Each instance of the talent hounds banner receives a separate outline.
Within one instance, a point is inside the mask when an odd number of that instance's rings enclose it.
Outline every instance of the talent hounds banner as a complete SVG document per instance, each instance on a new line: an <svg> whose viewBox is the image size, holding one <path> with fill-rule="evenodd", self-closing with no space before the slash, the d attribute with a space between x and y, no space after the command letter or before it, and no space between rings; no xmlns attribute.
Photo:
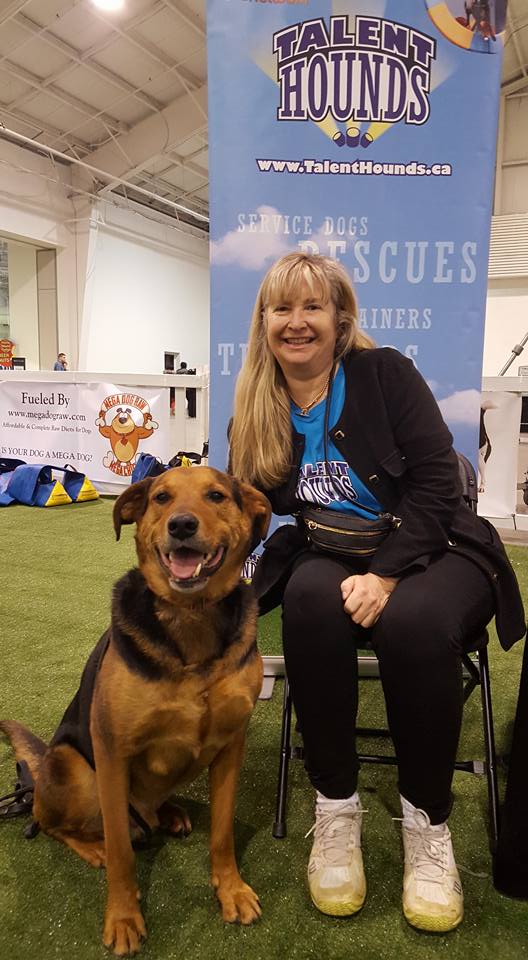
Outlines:
<svg viewBox="0 0 528 960"><path fill-rule="evenodd" d="M81 384L59 384L55 382L4 382L0 382L0 456L19 458L29 463L43 463L60 466L68 462L94 480L128 483L138 455L145 450L161 458L166 457L169 416L166 393L142 388L139 394L127 388L105 383Z"/></svg>
<svg viewBox="0 0 528 960"><path fill-rule="evenodd" d="M507 0L333 0L209 0L208 18L212 292L211 364L214 405L211 417L211 463L222 468L226 462L226 427L231 412L234 383L244 355L251 313L259 283L273 260L298 248L341 259L353 279L360 305L360 325L381 345L392 345L414 360L429 383L454 434L456 447L477 462L484 318L500 70Z"/></svg>

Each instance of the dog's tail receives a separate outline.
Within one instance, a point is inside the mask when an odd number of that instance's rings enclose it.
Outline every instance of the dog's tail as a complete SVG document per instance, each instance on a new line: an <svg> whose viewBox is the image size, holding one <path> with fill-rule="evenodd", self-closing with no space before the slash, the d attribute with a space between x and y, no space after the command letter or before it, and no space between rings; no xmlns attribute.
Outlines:
<svg viewBox="0 0 528 960"><path fill-rule="evenodd" d="M36 779L44 753L47 749L47 745L39 738L28 729L16 721L0 721L0 730L7 736L13 747L17 761L22 761L26 763L34 780Z"/></svg>

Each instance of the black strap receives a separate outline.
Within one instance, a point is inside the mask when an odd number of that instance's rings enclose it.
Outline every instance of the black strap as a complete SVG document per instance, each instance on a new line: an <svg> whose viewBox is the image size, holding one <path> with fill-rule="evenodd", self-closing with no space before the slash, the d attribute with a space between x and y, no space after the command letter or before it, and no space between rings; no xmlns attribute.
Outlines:
<svg viewBox="0 0 528 960"><path fill-rule="evenodd" d="M144 837L145 840L149 840L152 836L152 829L146 822L136 809L135 809L130 802L128 809L130 814L136 823L143 832L145 836Z"/></svg>
<svg viewBox="0 0 528 960"><path fill-rule="evenodd" d="M347 496L346 490L342 491L338 489L331 471L328 459L328 440L330 408L334 377L337 365L334 361L330 374L325 408L324 427L324 458L326 471L334 488L341 499L343 491L348 502L370 514L375 518L381 520L389 521L396 530L401 523L401 519L389 512L385 511L380 512L362 503L358 500Z"/></svg>
<svg viewBox="0 0 528 960"><path fill-rule="evenodd" d="M380 513L376 510L360 502L356 499L347 496L346 489L342 491L338 489L333 476L328 459L328 441L329 421L333 383L337 364L334 361L330 374L325 408L324 425L324 459L326 471L332 485L339 495L339 499L342 499L343 492L348 502L350 502L361 509L372 515L377 519L386 518L389 516L385 513Z"/></svg>
<svg viewBox="0 0 528 960"><path fill-rule="evenodd" d="M34 785L33 779L26 761L18 761L16 765L17 779L13 791L1 797L0 798L0 820L6 820L17 816L30 814L32 809Z"/></svg>

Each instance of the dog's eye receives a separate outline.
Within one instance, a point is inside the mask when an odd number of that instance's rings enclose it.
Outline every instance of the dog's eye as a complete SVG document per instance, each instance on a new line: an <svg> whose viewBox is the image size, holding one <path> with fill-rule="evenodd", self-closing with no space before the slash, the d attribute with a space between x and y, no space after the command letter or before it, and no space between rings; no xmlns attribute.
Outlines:
<svg viewBox="0 0 528 960"><path fill-rule="evenodd" d="M226 496L221 492L217 490L211 490L206 494L206 498L216 503L220 503L226 499Z"/></svg>
<svg viewBox="0 0 528 960"><path fill-rule="evenodd" d="M154 502L162 504L167 502L170 500L170 496L168 492L162 490L153 497Z"/></svg>

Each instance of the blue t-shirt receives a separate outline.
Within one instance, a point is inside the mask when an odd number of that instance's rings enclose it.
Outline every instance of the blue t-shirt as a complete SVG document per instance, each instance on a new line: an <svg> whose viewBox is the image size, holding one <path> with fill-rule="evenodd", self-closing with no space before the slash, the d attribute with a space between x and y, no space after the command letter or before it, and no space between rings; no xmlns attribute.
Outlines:
<svg viewBox="0 0 528 960"><path fill-rule="evenodd" d="M328 462L331 472L331 478L327 473L324 451L324 428L326 397L303 416L295 403L291 402L291 420L296 431L305 436L305 445L296 492L297 498L301 501L331 509L348 510L368 519L376 519L373 515L355 505L353 501L356 500L376 511L382 511L382 506L365 486L351 467L346 462L329 437L327 447ZM345 376L341 363L333 382L329 420L329 431L336 424L342 412L345 396Z"/></svg>

